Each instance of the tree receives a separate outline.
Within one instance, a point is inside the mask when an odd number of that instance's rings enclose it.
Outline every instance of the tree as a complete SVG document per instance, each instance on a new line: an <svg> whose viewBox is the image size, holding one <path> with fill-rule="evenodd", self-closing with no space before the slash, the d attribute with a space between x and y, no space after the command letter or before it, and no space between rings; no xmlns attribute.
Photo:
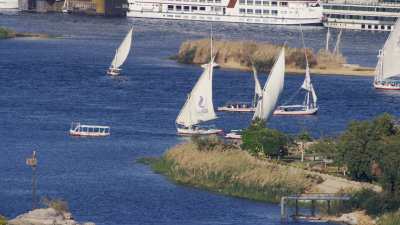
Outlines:
<svg viewBox="0 0 400 225"><path fill-rule="evenodd" d="M399 158L400 152L400 135L395 135L397 136L392 136L382 141L381 149L380 149L382 153L378 160L380 169L382 170L382 174L379 180L385 191L389 194L397 198L400 198L400 156Z"/></svg>
<svg viewBox="0 0 400 225"><path fill-rule="evenodd" d="M338 151L337 160L347 166L350 175L353 179L361 181L370 181L375 180L371 168L375 161L379 158L381 154L379 146L380 146L382 140L396 133L393 122L393 118L387 114L383 114L375 119L371 122L367 121L354 121L350 123L346 131L340 136L338 144Z"/></svg>
<svg viewBox="0 0 400 225"><path fill-rule="evenodd" d="M325 159L336 159L338 153L337 144L334 139L326 138L324 139L319 140L311 145L307 150L307 152L317 155Z"/></svg>
<svg viewBox="0 0 400 225"><path fill-rule="evenodd" d="M289 140L287 136L281 132L277 131L278 130L270 129L265 127L265 121L261 120L256 120L243 132L242 139L243 143L242 148L248 151L253 155L257 155L262 154L266 156L273 157L278 157L282 156L287 155L287 147Z"/></svg>

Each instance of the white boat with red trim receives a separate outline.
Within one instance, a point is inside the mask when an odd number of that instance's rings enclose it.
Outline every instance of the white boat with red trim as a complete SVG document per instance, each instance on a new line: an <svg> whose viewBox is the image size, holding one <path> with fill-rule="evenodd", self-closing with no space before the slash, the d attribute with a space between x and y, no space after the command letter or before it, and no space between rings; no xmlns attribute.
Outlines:
<svg viewBox="0 0 400 225"><path fill-rule="evenodd" d="M108 126L87 125L86 125L79 123L72 123L69 132L70 135L75 136L97 137L102 137L109 136L110 134L110 127Z"/></svg>

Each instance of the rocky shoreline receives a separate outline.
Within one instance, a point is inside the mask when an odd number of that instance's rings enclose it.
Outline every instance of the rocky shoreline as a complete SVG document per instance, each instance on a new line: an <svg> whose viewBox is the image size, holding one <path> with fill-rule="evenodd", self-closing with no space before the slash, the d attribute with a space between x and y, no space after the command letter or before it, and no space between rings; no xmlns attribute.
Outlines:
<svg viewBox="0 0 400 225"><path fill-rule="evenodd" d="M13 219L8 221L7 225L94 225L96 224L91 222L79 223L74 220L71 214L64 212L60 212L52 208L43 208L41 209L36 209L20 215Z"/></svg>
<svg viewBox="0 0 400 225"><path fill-rule="evenodd" d="M22 38L44 39L55 38L57 37L53 36L52 36L48 34L39 33L23 32L17 32L8 28L0 27L0 40L3 39Z"/></svg>

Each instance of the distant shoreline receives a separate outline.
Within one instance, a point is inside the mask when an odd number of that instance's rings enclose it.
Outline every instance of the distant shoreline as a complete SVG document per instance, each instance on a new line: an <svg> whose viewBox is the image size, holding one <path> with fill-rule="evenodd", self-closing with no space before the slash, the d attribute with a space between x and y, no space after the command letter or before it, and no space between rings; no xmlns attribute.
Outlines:
<svg viewBox="0 0 400 225"><path fill-rule="evenodd" d="M40 33L22 32L17 32L8 28L2 27L0 27L0 40L3 39L25 38L40 39L45 39L56 38L58 37L54 36L47 34Z"/></svg>

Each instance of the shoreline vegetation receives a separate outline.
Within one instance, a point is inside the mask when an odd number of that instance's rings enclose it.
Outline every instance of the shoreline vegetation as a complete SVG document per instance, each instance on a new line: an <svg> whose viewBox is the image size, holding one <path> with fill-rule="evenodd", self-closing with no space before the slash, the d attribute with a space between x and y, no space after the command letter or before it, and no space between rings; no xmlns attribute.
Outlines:
<svg viewBox="0 0 400 225"><path fill-rule="evenodd" d="M219 40L213 41L214 51L216 56L215 61L221 68L238 70L251 71L252 64L256 67L258 71L265 72L270 70L273 65L275 56L282 46L265 42L245 41ZM323 48L316 53L311 49L307 48L306 52L310 66L311 73L315 74L336 75L348 75L373 76L375 68L362 67L358 65L347 64L346 59L343 55L326 52ZM183 64L194 64L199 65L208 63L210 56L210 39L187 40L181 44L178 54L172 58ZM304 74L306 64L304 50L305 49L286 47L286 72L296 74Z"/></svg>
<svg viewBox="0 0 400 225"><path fill-rule="evenodd" d="M349 201L333 201L329 206L317 202L321 215L320 219L351 224L373 225L398 225L400 221L400 157L400 128L397 124L395 118L388 114L383 114L369 121L352 121L343 133L335 137L326 137L314 140L306 131L296 135L287 135L276 130L265 128L265 121L254 121L248 128L243 131L241 143L233 143L214 136L205 137L199 136L192 137L190 141L176 145L167 151L160 158L144 158L137 161L151 166L152 170L166 176L173 182L231 196L273 203L279 202L282 196L312 193L321 193L341 195L345 194L351 196ZM307 202L302 206L308 206Z"/></svg>
<svg viewBox="0 0 400 225"><path fill-rule="evenodd" d="M0 40L3 39L22 38L29 38L42 39L57 38L56 36L52 36L48 34L39 33L21 32L17 32L8 28L2 27L0 27Z"/></svg>

